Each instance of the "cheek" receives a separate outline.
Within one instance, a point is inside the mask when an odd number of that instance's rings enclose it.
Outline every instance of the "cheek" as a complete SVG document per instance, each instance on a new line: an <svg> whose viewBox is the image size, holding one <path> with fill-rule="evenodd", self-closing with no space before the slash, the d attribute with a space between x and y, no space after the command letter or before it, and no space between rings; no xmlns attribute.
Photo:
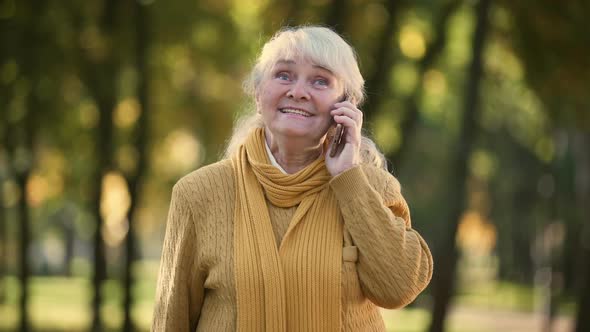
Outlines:
<svg viewBox="0 0 590 332"><path fill-rule="evenodd" d="M256 105L257 107L259 112L263 112L268 109L271 105L272 104L270 96L266 92L262 92L258 97L256 101Z"/></svg>
<svg viewBox="0 0 590 332"><path fill-rule="evenodd" d="M321 112L326 114L329 115L332 110L335 109L334 104L338 103L341 100L337 97L329 96L331 97L323 99L320 107Z"/></svg>
<svg viewBox="0 0 590 332"><path fill-rule="evenodd" d="M259 95L257 101L257 106L265 108L272 107L274 108L280 96L279 95L278 91L274 91L273 89L264 89Z"/></svg>

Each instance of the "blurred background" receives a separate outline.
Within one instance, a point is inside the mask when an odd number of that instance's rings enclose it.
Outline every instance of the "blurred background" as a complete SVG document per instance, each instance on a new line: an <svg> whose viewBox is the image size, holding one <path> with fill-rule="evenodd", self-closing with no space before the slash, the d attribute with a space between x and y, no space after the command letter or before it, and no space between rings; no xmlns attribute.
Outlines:
<svg viewBox="0 0 590 332"><path fill-rule="evenodd" d="M218 160L235 118L251 106L240 87L263 43L281 26L307 23L327 25L339 32L357 49L369 99L363 106L366 129L387 156L392 173L399 178L412 211L413 225L427 240L435 258L435 274L429 287L413 304L401 310L383 311L389 331L590 331L590 37L587 20L590 10L589 1L518 0L415 0L198 0L118 0L58 1L0 0L0 331L149 331L158 267L172 185L185 173Z"/></svg>

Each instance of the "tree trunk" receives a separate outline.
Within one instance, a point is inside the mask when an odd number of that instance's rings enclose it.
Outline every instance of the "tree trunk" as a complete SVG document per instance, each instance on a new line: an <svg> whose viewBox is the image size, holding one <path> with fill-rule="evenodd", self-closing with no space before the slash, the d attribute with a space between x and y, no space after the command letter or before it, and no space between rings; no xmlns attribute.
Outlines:
<svg viewBox="0 0 590 332"><path fill-rule="evenodd" d="M583 266L585 261L580 260L580 240L580 236L584 231L584 226L585 220L578 210L580 206L580 194L583 197L585 176L584 170L580 168L584 162L584 151L576 151L576 149L581 149L577 146L583 139L583 134L578 133L574 130L568 130L569 145L568 158L564 166L565 169L564 180L557 183L565 182L563 192L559 197L561 209L560 211L564 218L565 236L562 246L562 252L558 258L562 276L562 293L575 296L579 294L578 283L580 276L579 266Z"/></svg>
<svg viewBox="0 0 590 332"><path fill-rule="evenodd" d="M0 190L0 305L4 304L6 298L5 283L5 266L7 262L6 258L7 240L8 239L7 232L5 213L6 211L6 207L4 199L3 190ZM0 183L4 184L5 178L5 174L0 170ZM0 169L3 168L5 167L3 158L0 156Z"/></svg>
<svg viewBox="0 0 590 332"><path fill-rule="evenodd" d="M64 228L65 244L64 263L63 272L65 276L69 277L73 277L72 268L72 263L74 256L74 252L75 238L76 236L74 226L70 223Z"/></svg>
<svg viewBox="0 0 590 332"><path fill-rule="evenodd" d="M544 312L543 331L550 332L557 312L557 307L563 288L563 267L562 262L564 244L562 235L567 229L568 225L572 224L571 215L569 214L570 206L570 202L576 201L574 196L573 198L572 173L574 172L572 160L572 135L565 129L557 129L554 141L556 142L555 155L551 167L551 172L555 181L555 191L551 199L546 204L549 208L549 214L548 218L550 223L547 227L553 227L557 226L564 229L560 232L556 231L549 231L551 235L551 240L547 246L545 254L546 256L546 269L548 273L547 289L545 301Z"/></svg>
<svg viewBox="0 0 590 332"><path fill-rule="evenodd" d="M327 16L325 20L326 24L340 34L344 33L344 26L346 21L347 5L347 0L332 0L332 3L328 10Z"/></svg>
<svg viewBox="0 0 590 332"><path fill-rule="evenodd" d="M513 233L511 238L513 251L513 259L514 265L510 267L513 270L517 269L516 281L527 284L533 284L534 274L534 263L531 254L531 229L535 229L531 225L531 217L529 211L532 211L535 205L532 199L536 193L528 190L519 198L515 198L515 202L522 201L521 205L514 204L512 210L515 217L511 222L514 222L513 227ZM513 273L511 276L514 281L515 274Z"/></svg>
<svg viewBox="0 0 590 332"><path fill-rule="evenodd" d="M419 80L412 94L405 100L405 113L400 125L400 136L402 140L400 145L396 151L386 156L386 159L391 162L392 166L390 169L399 169L402 161L409 147L409 143L417 126L419 118L419 109L418 105L422 97L424 77L427 70L431 67L435 60L444 49L447 39L447 25L449 20L452 15L462 3L462 0L452 0L443 7L442 12L435 23L433 30L437 32L436 37L428 47L424 56L420 61L418 65L419 71L418 75ZM381 76L387 76L383 72Z"/></svg>
<svg viewBox="0 0 590 332"><path fill-rule="evenodd" d="M18 254L19 260L17 273L20 285L19 310L19 331L26 332L30 330L28 319L29 286L28 285L30 275L30 271L28 257L28 249L30 241L29 220L29 212L26 199L27 195L26 186L29 176L31 167L30 162L29 150L23 147L29 145L28 142L17 143L17 136L23 137L22 134L24 130L23 123L18 123L13 126L13 130L7 129L7 137L6 144L8 151L10 163L9 167L14 171L14 178L21 195L17 203L18 216L16 221L18 225ZM25 115L26 123L30 123L30 115Z"/></svg>
<svg viewBox="0 0 590 332"><path fill-rule="evenodd" d="M21 287L21 294L19 302L20 318L20 322L19 324L21 332L26 332L30 330L29 326L28 317L29 288L28 285L30 274L28 255L28 249L30 242L29 226L30 220L26 197L26 184L30 174L29 168L21 172L17 173L16 182L22 193L18 203L19 219L18 224L19 222L19 274L18 274Z"/></svg>
<svg viewBox="0 0 590 332"><path fill-rule="evenodd" d="M102 196L102 181L105 174L113 167L113 121L112 117L116 101L116 93L115 89L118 64L115 53L117 49L114 44L117 7L119 3L115 0L105 0L103 7L103 11L99 27L101 36L107 44L105 55L99 58L93 57L89 54L84 54L85 50L81 50L86 60L82 66L84 80L97 106L99 113L98 125L96 129L96 143L95 147L96 167L92 176L91 212L95 221L94 238L94 270L92 280L93 289L92 310L92 332L98 332L103 330L100 314L100 309L102 302L101 288L106 276L106 262L104 250L104 242L101 231L103 223L100 208L100 204Z"/></svg>
<svg viewBox="0 0 590 332"><path fill-rule="evenodd" d="M492 217L492 221L504 219L504 222L499 222L498 229L499 235L498 240L503 242L497 244L500 268L499 278L532 285L535 272L533 258L531 253L532 241L531 231L534 227L534 218L531 214L538 202L538 194L536 186L531 186L530 183L536 183L546 167L530 150L521 146L506 129L489 138L493 145L497 147L503 147L504 151L497 152L504 155L499 158L507 162L498 173L506 172L509 178L503 177L506 181L496 181L495 186L499 188L507 188L496 193L496 200L500 200L505 203L499 205L494 203L495 211L503 215L496 217Z"/></svg>
<svg viewBox="0 0 590 332"><path fill-rule="evenodd" d="M63 206L56 215L56 223L60 225L62 232L65 245L64 257L64 261L62 269L62 274L68 277L72 277L72 262L75 254L74 249L76 236L75 223L76 213L77 213L75 208L70 201L66 201Z"/></svg>
<svg viewBox="0 0 590 332"><path fill-rule="evenodd" d="M306 5L302 3L302 0L290 0L288 3L289 8L286 14L285 21L284 25L295 26L301 24L304 19L301 14L302 8ZM282 1L277 1L277 5L282 6L286 3Z"/></svg>
<svg viewBox="0 0 590 332"><path fill-rule="evenodd" d="M388 17L383 30L378 38L377 49L375 53L375 64L371 74L366 81L365 88L366 86L367 99L363 109L364 117L369 123L377 112L377 108L382 102L389 78L388 74L391 68L393 51L392 41L392 37L396 29L396 17L399 4L398 0L388 0L385 5Z"/></svg>
<svg viewBox="0 0 590 332"><path fill-rule="evenodd" d="M94 258L93 293L92 308L93 314L92 331L95 332L103 331L100 316L100 307L102 303L101 287L106 277L106 262L104 250L104 242L101 231L103 223L100 208L100 204L102 196L102 182L103 178L110 169L112 165L113 145L112 133L113 133L112 117L113 109L115 106L115 99L114 94L106 98L97 100L99 111L99 123L96 135L96 146L97 168L93 177L92 212L96 225L94 231Z"/></svg>
<svg viewBox="0 0 590 332"><path fill-rule="evenodd" d="M148 101L150 74L148 61L149 57L150 34L148 30L150 21L149 8L139 2L135 2L136 29L135 33L137 42L136 49L136 60L138 83L138 88L137 93L141 111L137 121L136 127L135 146L137 150L138 156L137 166L134 174L130 176L128 180L131 203L127 216L129 228L126 237L125 246L127 259L125 267L124 290L124 324L123 331L130 332L134 330L134 327L131 315L131 311L133 303L132 291L132 287L134 283L133 270L137 252L135 230L138 208L141 197L143 181L148 167L147 148L148 144L149 122L149 99Z"/></svg>
<svg viewBox="0 0 590 332"><path fill-rule="evenodd" d="M7 241L8 237L7 233L6 206L3 194L4 190L0 190L0 304L3 304L6 298L5 278L7 258ZM8 113L6 105L8 105L10 97L9 91L11 91L10 83L5 85L3 81L0 86L0 118L2 139L7 145L10 140L8 133ZM7 51L11 48L6 44L11 44L10 41L9 29L12 22L8 19L0 20L0 42L6 46L0 49L0 63L6 63L10 57ZM0 156L0 184L3 184L5 180L9 177L8 172L10 162L5 154ZM11 148L5 145L4 154Z"/></svg>
<svg viewBox="0 0 590 332"><path fill-rule="evenodd" d="M29 281L31 273L29 264L28 251L30 244L30 212L27 200L28 195L27 186L34 164L33 147L37 130L37 111L41 108L37 93L37 87L38 79L41 68L36 50L40 50L43 40L39 28L30 22L39 22L46 4L44 1L38 3L26 2L21 4L20 11L22 23L20 29L22 39L18 41L17 60L22 71L22 76L30 85L25 104L24 114L9 133L11 142L7 145L12 146L11 157L12 167L17 185L20 189L21 195L17 204L19 232L19 268L18 275L21 287L21 295L19 301L19 309L20 313L19 326L20 331L26 332L30 330L28 318L29 294ZM32 44L34 49L29 48Z"/></svg>
<svg viewBox="0 0 590 332"><path fill-rule="evenodd" d="M455 272L457 261L457 250L455 243L458 221L466 207L466 181L468 174L468 159L471 154L476 136L476 119L478 112L479 88L483 70L482 60L484 47L488 29L488 16L491 0L480 0L476 5L476 25L472 45L472 58L469 70L464 103L463 116L455 154L451 167L450 182L447 197L451 198L448 222L448 228L442 236L440 246L435 249L435 261L438 267L434 274L433 283L434 305L429 331L434 332L443 332L445 320L454 290Z"/></svg>
<svg viewBox="0 0 590 332"><path fill-rule="evenodd" d="M578 332L590 331L590 317L588 314L590 311L590 216L587 209L590 204L590 155L588 148L590 145L590 135L588 132L579 134L574 143L576 166L576 191L577 203L580 219L584 223L579 242L580 246L579 257L581 278L580 279L578 298L578 307L576 317L576 322L575 331Z"/></svg>

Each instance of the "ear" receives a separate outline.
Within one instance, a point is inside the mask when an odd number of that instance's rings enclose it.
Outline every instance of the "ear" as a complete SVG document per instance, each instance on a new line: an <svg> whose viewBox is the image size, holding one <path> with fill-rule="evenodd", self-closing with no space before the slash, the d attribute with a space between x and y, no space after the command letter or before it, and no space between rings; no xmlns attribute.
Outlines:
<svg viewBox="0 0 590 332"><path fill-rule="evenodd" d="M258 97L255 97L255 104L256 112L257 114L261 114L261 109L259 99Z"/></svg>
<svg viewBox="0 0 590 332"><path fill-rule="evenodd" d="M260 101L258 89L254 91L254 95L253 97L255 105L256 111L256 113L260 114L261 113L260 108Z"/></svg>
<svg viewBox="0 0 590 332"><path fill-rule="evenodd" d="M339 101L340 102L348 101L354 104L355 104L345 92L340 98Z"/></svg>

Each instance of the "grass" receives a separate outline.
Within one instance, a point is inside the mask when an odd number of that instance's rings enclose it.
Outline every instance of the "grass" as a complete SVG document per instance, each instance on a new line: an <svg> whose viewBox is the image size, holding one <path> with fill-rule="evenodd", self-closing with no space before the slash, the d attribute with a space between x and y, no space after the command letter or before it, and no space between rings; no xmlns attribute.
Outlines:
<svg viewBox="0 0 590 332"><path fill-rule="evenodd" d="M32 277L30 285L30 320L34 330L44 332L87 331L91 320L90 304L92 297L91 283L87 278L79 277L68 278L62 277ZM535 310L538 296L531 287L501 282L482 284L472 284L459 290L454 302L458 307L481 308L482 312L500 310L515 312L531 312ZM135 301L132 316L139 331L149 331L155 295L156 273L156 263L141 264L136 271L136 276L141 276L133 290ZM416 306L400 310L382 310L388 331L393 332L421 332L426 330L430 319L430 313L425 309ZM102 289L104 303L101 309L101 315L106 331L119 331L123 319L122 306L123 298L121 282L115 280L107 280ZM18 304L19 284L15 277L5 277L3 283L6 293L5 301L0 304L0 332L16 330L18 315ZM478 326L477 322L467 323L461 319L450 319L449 324L449 331L453 332L488 331L485 326ZM569 301L565 306L570 313L574 305Z"/></svg>
<svg viewBox="0 0 590 332"><path fill-rule="evenodd" d="M474 306L491 309L509 309L515 311L531 312L535 310L536 297L533 288L517 284L505 282L495 282L476 285L466 286L459 290L456 299L456 303L460 305L470 306Z"/></svg>
<svg viewBox="0 0 590 332"><path fill-rule="evenodd" d="M91 321L91 314L92 286L89 279L81 277L32 277L30 281L30 300L29 307L30 321L35 331L47 332L52 331L60 332L67 331L87 331ZM146 262L139 265L134 275L141 276L133 288L133 293L135 304L132 310L132 318L140 331L149 331L155 295L156 274L157 264ZM123 301L123 290L120 281L110 279L105 281L101 293L104 300L101 309L101 317L106 331L118 331L122 325L123 319L122 305ZM5 302L0 303L0 331L15 331L18 321L18 295L20 291L20 285L16 277L4 277L3 284L6 294Z"/></svg>
<svg viewBox="0 0 590 332"><path fill-rule="evenodd" d="M91 319L90 305L92 296L90 283L87 279L81 278L49 277L33 277L31 281L30 292L31 296L29 310L31 323L35 330L44 331L87 331ZM120 283L114 280L107 280L102 290L104 302L101 308L101 314L105 327L109 330L118 330L123 322L122 303L122 289ZM148 280L142 280L134 290L137 301L132 312L132 316L139 329L148 331L152 312L153 291L137 291L142 289L148 290L154 287L147 286ZM6 303L0 305L0 331L10 331L16 327L18 316L16 295L20 287L14 277L9 277L4 280L8 294ZM155 285L155 281L149 284Z"/></svg>

